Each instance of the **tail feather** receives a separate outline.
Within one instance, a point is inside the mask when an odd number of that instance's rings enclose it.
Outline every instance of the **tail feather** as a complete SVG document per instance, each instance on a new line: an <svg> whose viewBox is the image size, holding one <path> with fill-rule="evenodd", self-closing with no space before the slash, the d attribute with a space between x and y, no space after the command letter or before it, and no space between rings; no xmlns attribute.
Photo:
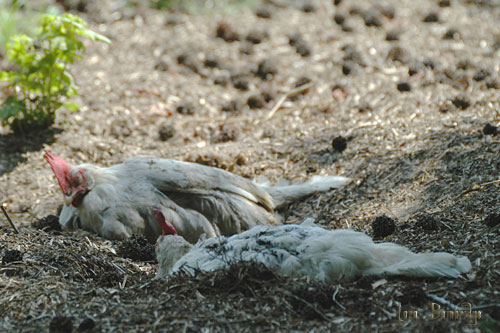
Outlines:
<svg viewBox="0 0 500 333"><path fill-rule="evenodd" d="M454 278L461 274L471 270L471 263L466 257L458 256L443 252L429 253L420 253L416 254L403 247L393 244L386 244L391 246L387 246L384 244L376 244L374 255L383 263L383 265L369 269L364 272L367 275L377 274L396 275L400 275L416 277L434 277L441 276Z"/></svg>
<svg viewBox="0 0 500 333"><path fill-rule="evenodd" d="M276 208L279 208L287 204L306 196L319 192L324 192L334 188L341 188L350 182L350 179L342 176L315 176L310 180L302 184L283 186L262 186L273 198Z"/></svg>

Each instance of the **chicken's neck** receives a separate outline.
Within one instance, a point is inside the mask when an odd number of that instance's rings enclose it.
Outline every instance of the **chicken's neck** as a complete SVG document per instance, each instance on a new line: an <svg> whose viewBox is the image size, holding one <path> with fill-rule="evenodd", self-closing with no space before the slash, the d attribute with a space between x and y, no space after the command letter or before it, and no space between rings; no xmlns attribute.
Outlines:
<svg viewBox="0 0 500 333"><path fill-rule="evenodd" d="M170 274L172 268L178 260L193 248L193 245L188 242L182 237L178 235L167 235L165 236L160 236L157 241L156 246L156 254L159 268L158 269L157 277L160 278Z"/></svg>

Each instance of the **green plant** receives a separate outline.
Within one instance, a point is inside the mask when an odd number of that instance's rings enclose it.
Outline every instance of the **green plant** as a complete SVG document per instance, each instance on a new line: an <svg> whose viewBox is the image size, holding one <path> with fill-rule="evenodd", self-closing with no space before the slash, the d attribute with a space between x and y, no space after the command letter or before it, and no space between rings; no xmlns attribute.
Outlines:
<svg viewBox="0 0 500 333"><path fill-rule="evenodd" d="M40 19L40 25L34 38L22 34L12 37L6 46L6 53L8 58L15 66L16 70L0 72L0 82L7 82L6 88L10 95L0 107L0 117L4 126L8 126L16 133L25 133L31 129L42 129L51 126L55 119L55 111L63 106L71 110L77 109L79 105L72 103L62 103L63 98L77 95L77 87L67 69L69 64L73 64L75 60L81 58L81 53L86 49L80 38L85 37L93 41L110 42L107 38L86 28L86 22L78 17L67 13L60 16L44 14Z"/></svg>

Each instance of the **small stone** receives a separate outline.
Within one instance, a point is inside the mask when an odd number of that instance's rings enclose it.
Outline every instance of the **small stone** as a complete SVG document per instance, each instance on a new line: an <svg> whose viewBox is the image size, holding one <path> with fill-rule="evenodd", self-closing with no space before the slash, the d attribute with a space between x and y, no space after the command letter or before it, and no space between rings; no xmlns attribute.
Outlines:
<svg viewBox="0 0 500 333"><path fill-rule="evenodd" d="M159 129L158 134L159 132L159 137L160 141L166 141L174 136L176 132L175 127L171 124L162 124Z"/></svg>
<svg viewBox="0 0 500 333"><path fill-rule="evenodd" d="M408 61L409 56L408 55L405 49L400 46L394 46L388 51L387 58L393 62L398 62L402 64L406 64Z"/></svg>
<svg viewBox="0 0 500 333"><path fill-rule="evenodd" d="M449 0L439 0L438 2L438 6L442 8L446 7L450 7L451 5L451 1Z"/></svg>
<svg viewBox="0 0 500 333"><path fill-rule="evenodd" d="M437 13L436 12L432 12L428 14L423 18L423 22L428 23L434 23L439 22L439 17Z"/></svg>
<svg viewBox="0 0 500 333"><path fill-rule="evenodd" d="M387 216L383 215L382 216L378 216L374 219L372 223L373 235L375 239L380 239L388 236L394 233L396 226L395 220Z"/></svg>
<svg viewBox="0 0 500 333"><path fill-rule="evenodd" d="M246 91L249 89L249 80L246 76L238 74L232 77L233 86L237 89L239 90Z"/></svg>
<svg viewBox="0 0 500 333"><path fill-rule="evenodd" d="M447 30L445 34L443 35L442 39L449 40L456 40L461 38L459 31L453 28L452 28L448 30Z"/></svg>
<svg viewBox="0 0 500 333"><path fill-rule="evenodd" d="M199 71L198 67L194 58L188 54L187 53L183 53L178 56L177 59L178 64L182 65L192 70L193 72L198 73Z"/></svg>
<svg viewBox="0 0 500 333"><path fill-rule="evenodd" d="M475 81L482 81L489 77L491 73L488 71L484 69L480 69L474 74L473 79Z"/></svg>
<svg viewBox="0 0 500 333"><path fill-rule="evenodd" d="M217 57L213 56L214 55L210 55L206 57L204 61L204 66L210 68L215 68L219 67L219 63Z"/></svg>
<svg viewBox="0 0 500 333"><path fill-rule="evenodd" d="M217 76L214 80L214 84L224 86L226 86L229 81L229 77L228 76L220 75L221 76Z"/></svg>
<svg viewBox="0 0 500 333"><path fill-rule="evenodd" d="M235 112L239 110L239 105L238 101L234 100L232 100L222 106L222 111L227 112Z"/></svg>
<svg viewBox="0 0 500 333"><path fill-rule="evenodd" d="M248 106L252 109L259 109L263 107L264 106L264 102L260 96L256 95L251 95L247 100L247 102Z"/></svg>
<svg viewBox="0 0 500 333"><path fill-rule="evenodd" d="M363 19L367 27L380 27L382 26L382 22L379 17L378 13L376 11L368 10L369 11L365 11L363 15Z"/></svg>
<svg viewBox="0 0 500 333"><path fill-rule="evenodd" d="M353 64L351 62L345 61L342 65L342 73L347 76L348 75L350 75L353 71Z"/></svg>
<svg viewBox="0 0 500 333"><path fill-rule="evenodd" d="M393 31L388 31L386 35L386 40L389 41L395 41L399 40L399 38L400 32L397 30L391 30Z"/></svg>
<svg viewBox="0 0 500 333"><path fill-rule="evenodd" d="M236 126L229 124L221 124L213 134L211 140L214 143L222 143L232 141L236 141L238 137L238 129Z"/></svg>
<svg viewBox="0 0 500 333"><path fill-rule="evenodd" d="M177 105L176 110L179 114L189 115L193 115L195 112L194 106L190 103L186 102L187 103L182 103Z"/></svg>
<svg viewBox="0 0 500 333"><path fill-rule="evenodd" d="M341 25L345 22L345 18L346 19L344 15L340 13L336 13L333 18L333 19L336 24Z"/></svg>
<svg viewBox="0 0 500 333"><path fill-rule="evenodd" d="M289 44L292 46L296 48L297 53L301 55L302 57L306 57L310 55L311 53L310 47L308 45L305 41L300 34L296 33L297 34L290 35L289 38Z"/></svg>
<svg viewBox="0 0 500 333"><path fill-rule="evenodd" d="M220 23L217 25L216 32L216 37L222 39L227 42L231 43L232 42L239 41L240 39L239 35L237 32L233 31L231 27L228 24L224 23Z"/></svg>
<svg viewBox="0 0 500 333"><path fill-rule="evenodd" d="M456 97L451 100L451 101L454 106L463 110L467 109L471 104L469 100L464 96L456 96Z"/></svg>
<svg viewBox="0 0 500 333"><path fill-rule="evenodd" d="M160 71L168 71L169 67L167 62L165 60L161 59L157 61L154 66L154 69Z"/></svg>
<svg viewBox="0 0 500 333"><path fill-rule="evenodd" d="M489 89L499 89L500 85L499 81L497 79L493 78L488 78L486 82L486 87Z"/></svg>
<svg viewBox="0 0 500 333"><path fill-rule="evenodd" d="M312 13L316 11L316 9L311 2L307 2L306 3L305 2L301 8L302 11L306 13Z"/></svg>
<svg viewBox="0 0 500 333"><path fill-rule="evenodd" d="M411 91L411 86L407 81L403 81L398 83L397 82L397 87L398 91L403 92L407 92Z"/></svg>
<svg viewBox="0 0 500 333"><path fill-rule="evenodd" d="M347 145L347 139L341 136L340 136L333 138L332 145L333 149L338 152L342 152L346 149Z"/></svg>
<svg viewBox="0 0 500 333"><path fill-rule="evenodd" d="M260 44L263 40L267 38L268 36L267 32L263 31L253 30L251 31L250 31L246 37L246 40L253 44Z"/></svg>
<svg viewBox="0 0 500 333"><path fill-rule="evenodd" d="M491 135L493 136L497 135L498 131L497 127L492 125L489 123L487 123L484 127L483 129L483 133L486 135Z"/></svg>
<svg viewBox="0 0 500 333"><path fill-rule="evenodd" d="M258 17L266 19L270 19L272 16L272 12L269 6L263 5L262 5L258 7L255 13L257 17Z"/></svg>

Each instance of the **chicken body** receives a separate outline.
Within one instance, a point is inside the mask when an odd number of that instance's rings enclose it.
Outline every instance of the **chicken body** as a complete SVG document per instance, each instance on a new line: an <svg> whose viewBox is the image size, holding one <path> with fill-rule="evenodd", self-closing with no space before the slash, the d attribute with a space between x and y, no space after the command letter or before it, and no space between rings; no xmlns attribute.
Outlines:
<svg viewBox="0 0 500 333"><path fill-rule="evenodd" d="M61 158L47 151L46 158L50 164L65 196L65 204L60 215L60 223L64 229L70 229L78 226L109 239L124 239L135 233L144 235L153 243L161 233L152 213L154 209L159 209L174 226L179 234L194 244L202 234L211 237L234 234L251 228L259 224L270 225L278 224L274 211L275 208L307 195L317 192L343 186L350 181L346 177L319 177L303 184L280 187L268 187L259 185L249 180L223 170L198 164L144 156L135 157L113 166L104 168L88 164L71 167Z"/></svg>
<svg viewBox="0 0 500 333"><path fill-rule="evenodd" d="M401 275L419 277L433 277L438 276L455 277L472 269L470 262L467 258L442 252L436 253L414 253L405 247L392 243L374 243L371 238L363 233L350 230L327 230L305 221L302 225L285 225L273 227L265 226L257 226L240 234L229 237L210 238L199 242L193 246L177 235L161 235L157 242L156 253L159 266L156 278L164 278L181 271L193 275L200 271L209 272L229 268L232 264L242 261L260 263L280 274L290 276L306 276L314 280L331 283L343 280L349 280L362 275Z"/></svg>

